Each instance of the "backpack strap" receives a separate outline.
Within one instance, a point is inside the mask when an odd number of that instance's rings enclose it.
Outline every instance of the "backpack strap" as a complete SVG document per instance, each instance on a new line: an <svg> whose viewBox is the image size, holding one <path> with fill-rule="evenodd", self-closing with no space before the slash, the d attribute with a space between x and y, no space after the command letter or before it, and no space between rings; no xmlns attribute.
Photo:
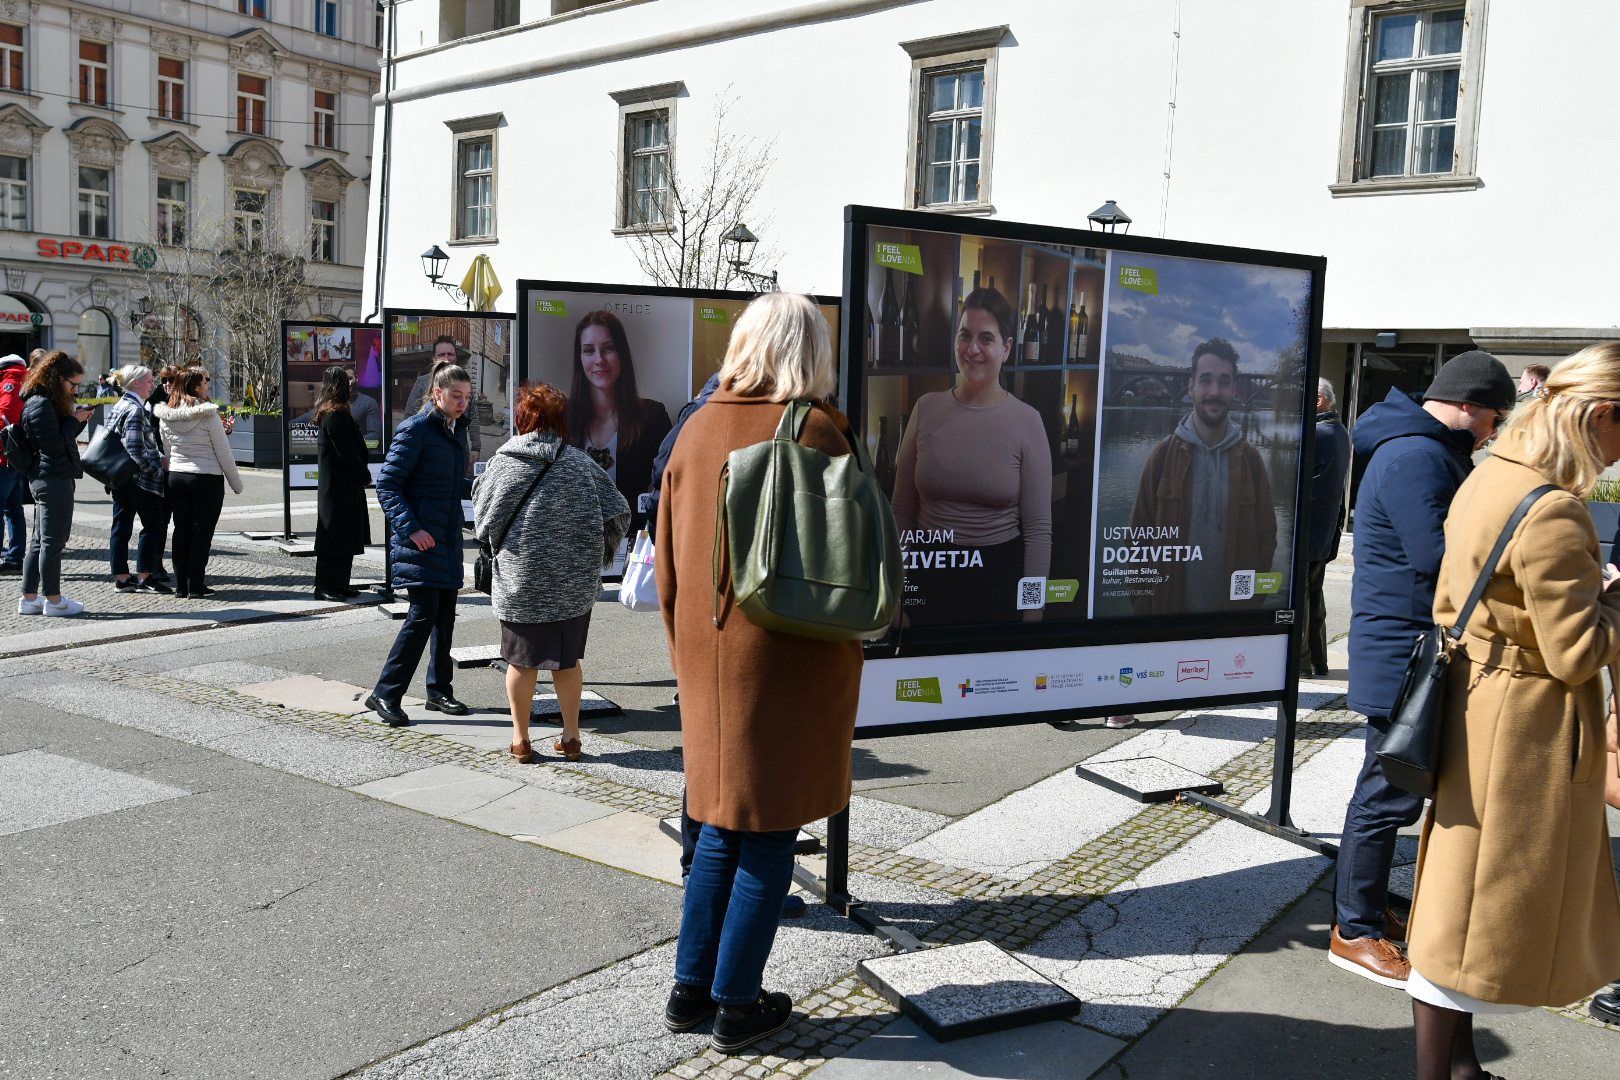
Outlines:
<svg viewBox="0 0 1620 1080"><path fill-rule="evenodd" d="M1543 496L1555 490L1561 490L1557 485L1547 484L1535 488L1524 497L1507 520L1493 548L1487 557L1476 581L1464 604L1459 610L1456 623L1446 632L1450 642L1455 643L1463 634L1474 609L1482 597L1508 543L1531 508Z"/></svg>

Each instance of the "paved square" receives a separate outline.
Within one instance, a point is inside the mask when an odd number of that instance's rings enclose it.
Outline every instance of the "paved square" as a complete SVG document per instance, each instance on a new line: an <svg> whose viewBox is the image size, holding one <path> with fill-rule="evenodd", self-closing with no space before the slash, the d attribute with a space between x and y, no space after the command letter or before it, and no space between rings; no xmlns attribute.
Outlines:
<svg viewBox="0 0 1620 1080"><path fill-rule="evenodd" d="M1072 1080L1090 1075L1124 1047L1124 1042L1066 1021L1052 1021L1008 1031L996 1032L941 1044L929 1037L910 1018L901 1018L816 1071L816 1080L963 1080L995 1077L1007 1080Z"/></svg>
<svg viewBox="0 0 1620 1080"><path fill-rule="evenodd" d="M63 756L35 750L0 756L0 836L69 822L190 794L185 790Z"/></svg>

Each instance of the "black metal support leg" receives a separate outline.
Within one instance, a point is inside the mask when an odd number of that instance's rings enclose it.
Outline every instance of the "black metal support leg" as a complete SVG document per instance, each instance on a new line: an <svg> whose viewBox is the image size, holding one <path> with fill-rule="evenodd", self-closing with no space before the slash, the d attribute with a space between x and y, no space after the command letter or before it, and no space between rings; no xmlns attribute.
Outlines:
<svg viewBox="0 0 1620 1080"><path fill-rule="evenodd" d="M909 952L922 950L925 946L909 932L887 923L867 909L863 903L850 896L848 888L849 860L849 812L848 807L829 818L826 845L826 872L824 878L818 879L810 871L795 862L794 880L803 888L822 899L825 904L900 951Z"/></svg>
<svg viewBox="0 0 1620 1080"><path fill-rule="evenodd" d="M1297 729L1297 707L1298 697L1297 682L1290 680L1290 685L1278 707L1277 724L1275 737L1272 785L1272 803L1264 817L1273 824L1285 828L1293 828L1290 816L1293 763Z"/></svg>

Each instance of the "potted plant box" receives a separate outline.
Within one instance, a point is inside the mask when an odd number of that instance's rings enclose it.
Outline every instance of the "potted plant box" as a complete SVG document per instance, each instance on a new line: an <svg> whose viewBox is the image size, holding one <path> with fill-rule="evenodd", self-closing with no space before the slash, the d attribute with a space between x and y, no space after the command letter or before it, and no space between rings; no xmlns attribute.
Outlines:
<svg viewBox="0 0 1620 1080"><path fill-rule="evenodd" d="M282 466L282 419L280 414L246 413L238 412L235 425L228 438L235 464L258 468L276 468Z"/></svg>

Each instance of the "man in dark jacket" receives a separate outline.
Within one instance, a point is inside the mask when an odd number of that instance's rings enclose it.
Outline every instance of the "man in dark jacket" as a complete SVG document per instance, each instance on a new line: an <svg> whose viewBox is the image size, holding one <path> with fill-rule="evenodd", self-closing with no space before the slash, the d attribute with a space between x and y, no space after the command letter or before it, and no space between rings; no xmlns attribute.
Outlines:
<svg viewBox="0 0 1620 1080"><path fill-rule="evenodd" d="M1418 821L1424 800L1387 782L1376 756L1416 638L1431 627L1437 579L1444 548L1443 526L1454 494L1472 468L1471 454L1486 445L1515 403L1515 386L1504 366L1488 353L1471 350L1445 364L1419 406L1397 389L1360 417L1352 437L1356 453L1370 457L1355 504L1349 707L1366 715L1368 723L1365 759L1343 828L1335 892L1336 918L1330 941L1330 960L1336 965L1386 985L1402 987L1411 968L1391 939L1404 940L1405 926L1387 910L1388 878L1398 831Z"/></svg>
<svg viewBox="0 0 1620 1080"><path fill-rule="evenodd" d="M464 582L462 521L462 501L471 497L471 480L466 478L469 418L465 415L472 399L470 382L457 379L433 390L434 405L404 419L395 434L375 486L388 524L393 587L406 589L411 606L374 691L365 704L393 727L411 723L400 703L429 639L433 645L427 677L427 709L453 715L465 715L469 710L452 695L454 664L451 653L457 595Z"/></svg>
<svg viewBox="0 0 1620 1080"><path fill-rule="evenodd" d="M1301 664L1302 672L1317 676L1328 676L1325 598L1323 590L1326 565L1338 557L1343 515L1343 503L1351 456L1350 435L1334 409L1337 395L1331 382L1324 378L1319 380L1311 510L1308 538L1308 573L1304 624L1306 649Z"/></svg>

